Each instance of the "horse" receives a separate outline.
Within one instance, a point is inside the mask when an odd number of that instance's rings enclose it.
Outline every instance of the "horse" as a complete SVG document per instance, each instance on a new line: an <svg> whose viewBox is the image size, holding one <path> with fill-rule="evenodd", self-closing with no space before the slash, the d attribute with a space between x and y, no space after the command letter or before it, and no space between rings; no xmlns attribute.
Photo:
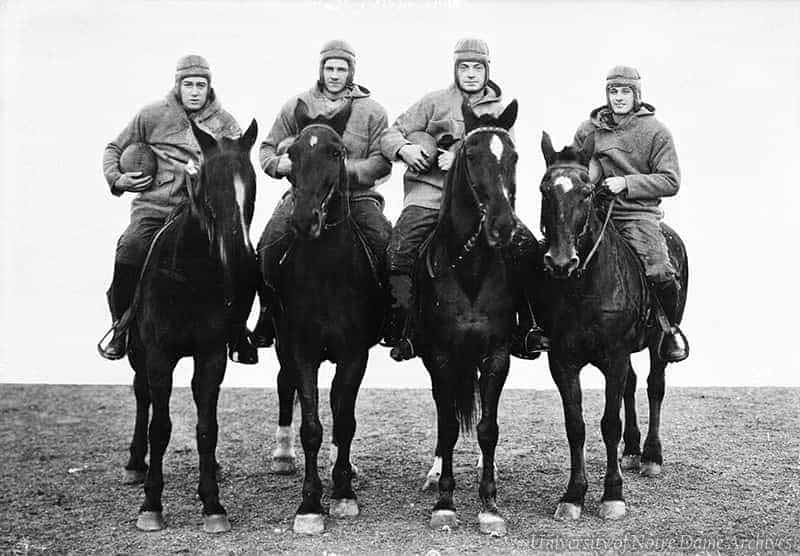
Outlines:
<svg viewBox="0 0 800 556"><path fill-rule="evenodd" d="M202 502L203 531L220 534L231 529L225 508L220 504L215 452L218 438L217 405L221 383L226 369L226 345L243 315L249 313L259 279L255 253L249 239L249 227L253 216L256 178L249 156L257 135L257 124L254 119L246 132L238 139L223 138L220 142L192 124L194 133L202 150L203 162L188 186L188 201L176 209L154 239L145 263L132 307L130 333L129 361L135 373L134 388L137 404L136 423L126 471L133 481L144 475L144 499L135 525L142 531L155 531L165 528L161 498L164 484L162 465L171 432L169 409L173 371L180 358L190 356L194 358L194 372L191 384L198 415L196 434L199 457L199 497ZM150 466L144 464L149 440ZM152 404L152 415L148 427L148 412Z"/></svg>
<svg viewBox="0 0 800 556"><path fill-rule="evenodd" d="M453 450L461 427L465 432L473 426L477 392L480 398L481 418L477 425L477 434L483 460L479 491L482 507L478 517L481 533L500 535L506 534L506 524L497 507L494 471L494 458L498 437L497 410L500 396L509 368L509 343L515 316L510 268L503 251L510 243L517 226L512 204L516 193L515 170L518 157L509 130L516 120L518 105L514 99L498 117L487 114L477 117L466 101L462 106L465 128L465 135L445 180L439 220L423 251L415 273L418 295L416 349L430 375L437 414L437 450L441 458L441 474L438 481L439 493L429 524L431 528L455 527L457 523L453 494L455 487L452 464Z"/></svg>
<svg viewBox="0 0 800 556"><path fill-rule="evenodd" d="M556 152L546 131L540 142L547 168L541 183L541 221L547 248L537 265L547 272L545 291L550 306L544 311L545 328L551 335L552 346L549 355L549 369L562 398L571 457L571 472L568 486L557 507L555 517L559 519L580 519L587 486L583 448L585 436L581 399L580 371L587 363L596 366L605 376L605 408L600 427L608 456L600 514L604 519L619 519L626 513L618 450L622 429L620 417L621 400L625 402L625 422L622 467L628 470L641 466L642 475L654 476L661 472L662 450L659 434L661 406L664 394L664 371L667 364L657 356L661 330L656 324L658 309L646 283L642 266L636 255L614 228L610 218L614 201L608 189L590 183L588 168L594 146L593 137L588 140L581 151L572 146ZM634 399L637 379L629 356L646 348L650 350L650 370L648 378L649 428L642 453ZM676 232L662 223L672 263L678 272L682 294L678 315L683 316L688 280L688 261L685 246Z"/></svg>
<svg viewBox="0 0 800 556"><path fill-rule="evenodd" d="M351 113L349 104L330 118L309 116L308 106L299 99L294 114L300 132L287 150L292 163L289 179L293 187L293 205L290 219L296 237L276 269L268 269L269 257L261 257L262 275L273 276L277 293L274 315L277 354L280 364L278 383L280 406L279 425L288 429L292 414L292 401L296 392L300 402L302 417L300 433L305 459L305 472L301 501L293 522L293 531L306 534L318 534L325 530L324 509L321 502L322 490L317 464L323 433L319 416L317 383L319 366L325 359L337 365L330 393L333 422L333 442L337 449L332 474L330 513L333 517L344 518L359 515L359 509L352 483L354 473L350 461L350 450L355 431L355 403L368 360L369 349L377 343L384 313L386 295L375 276L349 213L349 183L346 168L346 149L341 137Z"/></svg>

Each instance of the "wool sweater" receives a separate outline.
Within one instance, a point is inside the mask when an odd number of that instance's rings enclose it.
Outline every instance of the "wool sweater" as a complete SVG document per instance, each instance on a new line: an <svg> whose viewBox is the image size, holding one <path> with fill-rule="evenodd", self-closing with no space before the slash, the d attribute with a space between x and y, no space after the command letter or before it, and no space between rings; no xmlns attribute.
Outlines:
<svg viewBox="0 0 800 556"><path fill-rule="evenodd" d="M285 103L277 117L267 137L260 145L259 159L262 169L270 176L277 179L282 178L277 173L279 155L279 146L285 139L298 135L300 130L293 114L299 98L309 107L309 116L313 118L319 116L331 117L344 107L346 103L351 102L351 113L342 138L347 151L347 159L346 163L352 189L356 197L362 191L373 187L391 173L391 164L381 155L379 137L388 124L386 112L381 105L371 98L369 90L359 85L351 85L344 96L335 100L328 99L316 83L310 90L295 96Z"/></svg>
<svg viewBox="0 0 800 556"><path fill-rule="evenodd" d="M381 138L381 149L385 157L393 161L398 159L398 152L404 145L411 144L406 138L408 134L417 131L423 131L431 135L438 141L446 135L450 135L457 141L465 137L464 122L461 107L465 96L456 85L452 83L450 87L427 94L399 117L391 127L386 130ZM404 207L412 205L438 210L441 202L445 173L435 164L428 172L420 174L408 167L404 175ZM505 109L500 88L494 81L489 81L483 96L470 104L477 115L488 114L499 115ZM453 148L459 146L457 142Z"/></svg>
<svg viewBox="0 0 800 556"><path fill-rule="evenodd" d="M574 147L581 148L589 135L594 133L594 158L602 169L601 179L614 176L625 177L627 188L618 196L612 215L614 219L629 220L643 218L663 219L663 212L660 206L661 198L676 195L680 186L680 171L677 154L671 134L664 124L654 117L655 107L644 102L638 111L631 114L615 125L609 108L603 106L592 111L589 120L582 123L575 134Z"/></svg>
<svg viewBox="0 0 800 556"><path fill-rule="evenodd" d="M188 197L187 185L188 179L185 170L186 164L191 160L198 168L202 162L202 152L191 128L190 119L201 129L215 137L238 137L242 132L236 120L222 108L212 89L209 93L210 100L202 110L188 114L176 96L176 91L171 91L165 99L151 104L142 109L113 141L108 144L103 154L103 173L114 196L123 194L113 186L120 176L119 161L122 152L130 144L136 142L146 142L155 153L158 167L154 181L150 188L137 194L132 203L133 215L155 213L165 216Z"/></svg>

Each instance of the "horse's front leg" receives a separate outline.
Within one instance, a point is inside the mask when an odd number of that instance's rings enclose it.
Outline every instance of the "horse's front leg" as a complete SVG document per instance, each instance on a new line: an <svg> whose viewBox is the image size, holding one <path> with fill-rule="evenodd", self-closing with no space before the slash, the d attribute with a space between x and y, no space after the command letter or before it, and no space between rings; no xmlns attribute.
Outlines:
<svg viewBox="0 0 800 556"><path fill-rule="evenodd" d="M146 365L150 390L150 396L153 410L149 428L150 458L150 465L144 483L145 499L140 509L136 524L139 529L145 531L156 531L164 528L163 509L161 498L163 490L163 457L170 439L172 426L170 418L169 407L172 385L172 373L177 360L159 351L156 347L152 347L146 357Z"/></svg>
<svg viewBox="0 0 800 556"><path fill-rule="evenodd" d="M431 374L434 399L436 403L437 417L438 446L441 457L441 474L438 485L439 489L439 497L434 507L430 523L430 528L439 529L445 527L453 528L457 526L456 510L453 497L455 482L453 474L453 452L459 433L459 425L456 410L456 379L453 367L442 354L425 360L425 364Z"/></svg>
<svg viewBox="0 0 800 556"><path fill-rule="evenodd" d="M355 409L356 399L368 360L368 351L364 349L349 360L338 364L330 395L333 423L333 439L336 450L336 460L333 466L332 475L333 484L331 496L331 515L335 517L352 517L358 515L359 511L352 485L354 474L350 459L351 444L356 430Z"/></svg>
<svg viewBox="0 0 800 556"><path fill-rule="evenodd" d="M583 508L587 484L584 455L585 425L582 414L582 392L579 377L582 364L565 360L552 352L549 357L549 363L551 375L561 395L565 419L566 432L570 449L571 471L568 486L557 507L555 514L555 519L564 519L575 520L579 519Z"/></svg>
<svg viewBox="0 0 800 556"><path fill-rule="evenodd" d="M623 470L639 470L641 459L641 450L640 448L641 436L638 424L636 408L635 394L637 383L637 378L630 361L628 357L628 372L623 399L624 400L625 418L623 438L624 444L623 453L620 465Z"/></svg>
<svg viewBox="0 0 800 556"><path fill-rule="evenodd" d="M225 346L223 345L195 356L195 368L192 383L192 389L197 411L196 439L199 457L199 476L198 493L203 505L203 531L211 533L219 533L229 531L231 527L226 511L219 501L219 491L217 479L217 468L215 455L218 437L217 407L220 388L225 372L226 364Z"/></svg>
<svg viewBox="0 0 800 556"><path fill-rule="evenodd" d="M656 348L652 347L650 351L650 370L647 382L648 386L649 414L648 433L644 442L641 469L641 474L648 477L654 477L661 474L663 462L660 435L661 408L665 392L665 371L666 363L660 359Z"/></svg>
<svg viewBox="0 0 800 556"><path fill-rule="evenodd" d="M130 484L143 483L148 468L145 459L147 452L147 430L149 418L150 400L149 386L147 378L147 370L141 351L141 346L136 344L131 331L131 348L129 352L129 361L135 373L133 383L136 402L136 414L134 431L129 450L131 455L124 469L124 484Z"/></svg>
<svg viewBox="0 0 800 556"><path fill-rule="evenodd" d="M307 345L294 346L293 363L298 379L297 383L301 407L301 422L300 435L305 457L305 475L302 490L302 500L295 517L293 528L296 533L317 534L324 532L324 510L321 503L322 485L318 471L318 456L323 436L323 429L319 418L318 407L319 398L317 384L319 361L311 361L302 353Z"/></svg>
<svg viewBox="0 0 800 556"><path fill-rule="evenodd" d="M478 517L480 529L482 533L494 535L506 535L505 521L501 516L496 504L495 461L495 453L499 433L497 415L499 400L509 369L509 356L507 348L502 348L483 361L481 369L480 383L481 407L481 418L477 426L477 434L482 456L482 472L479 489L479 494L482 505L482 510Z"/></svg>
<svg viewBox="0 0 800 556"><path fill-rule="evenodd" d="M275 447L272 454L271 472L278 474L293 474L296 470L296 455L294 447L294 430L292 426L296 387L295 382L295 374L292 369L281 366L277 376L277 390L279 405L279 412L278 425L275 435Z"/></svg>
<svg viewBox="0 0 800 556"><path fill-rule="evenodd" d="M620 417L621 404L630 366L629 354L625 354L611 359L602 369L606 379L605 394L605 407L603 416L601 420L601 429L607 453L607 468L604 481L604 490L600 512L602 519L618 519L624 517L626 510L623 495L623 482L618 457L618 449L622 431L622 423Z"/></svg>

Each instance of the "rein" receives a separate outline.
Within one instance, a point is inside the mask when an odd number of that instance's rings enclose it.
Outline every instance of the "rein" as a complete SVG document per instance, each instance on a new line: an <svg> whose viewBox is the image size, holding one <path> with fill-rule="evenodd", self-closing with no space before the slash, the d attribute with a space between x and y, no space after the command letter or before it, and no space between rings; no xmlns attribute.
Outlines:
<svg viewBox="0 0 800 556"><path fill-rule="evenodd" d="M468 138L479 133L500 133L508 137L511 141L513 147L514 143L508 130L495 126L486 126L473 129L465 135L459 148L461 163L464 167L463 170L469 187L481 216L475 231L465 242L456 258L448 267L454 270L472 251L476 245L486 219L487 210L484 204L480 201L473 181L469 173L469 169L465 161L465 157L466 143Z"/></svg>

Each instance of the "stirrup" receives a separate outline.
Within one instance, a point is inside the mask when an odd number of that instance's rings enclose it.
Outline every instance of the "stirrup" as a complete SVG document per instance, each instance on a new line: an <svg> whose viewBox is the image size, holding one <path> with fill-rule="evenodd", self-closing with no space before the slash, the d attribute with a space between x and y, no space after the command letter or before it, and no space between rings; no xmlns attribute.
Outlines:
<svg viewBox="0 0 800 556"><path fill-rule="evenodd" d="M689 355L689 346L687 338L678 326L671 326L670 332L662 332L657 347L657 354L660 359L668 363L676 363L687 359ZM670 353L664 353L664 344L666 343L668 335L675 337L674 343L676 344L677 350Z"/></svg>
<svg viewBox="0 0 800 556"><path fill-rule="evenodd" d="M113 355L107 352L108 344L104 347L102 345L108 336L116 332L116 328L119 322L120 321L115 321L110 328L101 338L97 345L97 350L100 356L108 360L118 360L124 358L127 353L127 349L124 349L120 355ZM127 348L128 338L127 339L128 331L126 330L124 334L126 335L124 341L126 348Z"/></svg>
<svg viewBox="0 0 800 556"><path fill-rule="evenodd" d="M546 352L550 350L549 340L545 337L541 328L537 326L533 326L525 332L524 337L520 340L518 336L512 338L510 346L511 355L518 358L528 360L533 360L538 358L542 352ZM535 347L531 347L532 336L539 336L539 346Z"/></svg>

